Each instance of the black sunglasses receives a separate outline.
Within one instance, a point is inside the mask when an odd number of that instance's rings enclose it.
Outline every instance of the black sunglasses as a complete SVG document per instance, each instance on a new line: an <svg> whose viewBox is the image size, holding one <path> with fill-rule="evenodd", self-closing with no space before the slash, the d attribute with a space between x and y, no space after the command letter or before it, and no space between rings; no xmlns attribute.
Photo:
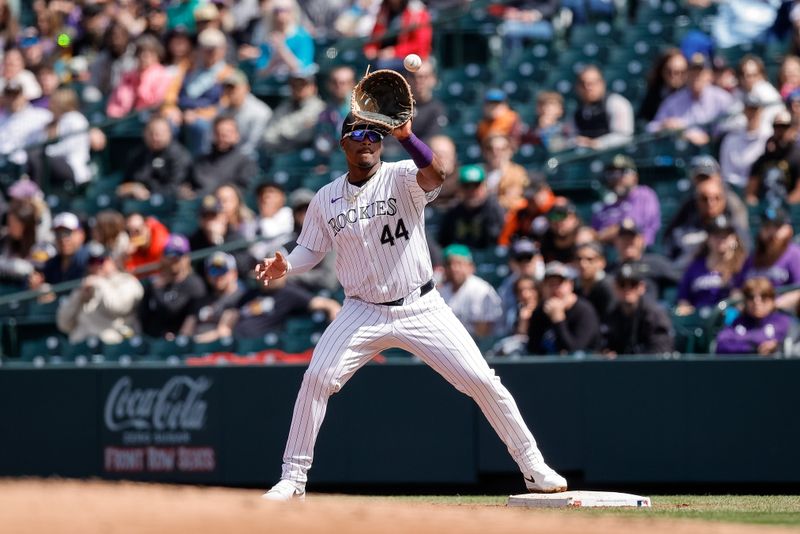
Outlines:
<svg viewBox="0 0 800 534"><path fill-rule="evenodd" d="M370 142L375 143L380 142L384 136L380 133L372 130L358 129L344 134L343 138L349 137L358 142L362 142L366 137Z"/></svg>

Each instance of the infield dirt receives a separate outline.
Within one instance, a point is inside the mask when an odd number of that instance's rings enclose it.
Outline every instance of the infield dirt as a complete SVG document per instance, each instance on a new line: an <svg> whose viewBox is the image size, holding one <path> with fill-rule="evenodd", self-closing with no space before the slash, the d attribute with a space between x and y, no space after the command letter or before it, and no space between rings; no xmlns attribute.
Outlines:
<svg viewBox="0 0 800 534"><path fill-rule="evenodd" d="M797 532L796 529L683 520L582 516L560 512L509 509L503 506L450 505L389 501L378 498L322 495L310 495L305 502L271 503L260 499L261 492L252 490L64 480L0 481L0 531L11 533L155 533L212 533L271 532L296 534L325 532L369 534L410 532L414 534L441 533L542 533L575 534L596 533L621 534L637 532L652 534L732 534Z"/></svg>

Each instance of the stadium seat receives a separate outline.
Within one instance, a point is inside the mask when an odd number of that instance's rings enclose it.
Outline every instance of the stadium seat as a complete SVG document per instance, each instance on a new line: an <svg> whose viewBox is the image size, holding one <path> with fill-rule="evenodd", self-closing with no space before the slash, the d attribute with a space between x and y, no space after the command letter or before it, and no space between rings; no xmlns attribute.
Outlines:
<svg viewBox="0 0 800 534"><path fill-rule="evenodd" d="M245 355L255 353L263 350L277 348L280 343L280 337L275 333L268 333L263 336L256 338L238 338L236 344L236 349L239 354Z"/></svg>
<svg viewBox="0 0 800 534"><path fill-rule="evenodd" d="M211 342L207 342L203 343L195 341L190 352L193 354L198 355L209 354L219 352L234 352L236 349L236 343L234 337L224 337Z"/></svg>
<svg viewBox="0 0 800 534"><path fill-rule="evenodd" d="M134 336L116 344L103 344L102 351L106 361L113 361L136 360L140 359L147 354L149 347L142 336Z"/></svg>
<svg viewBox="0 0 800 534"><path fill-rule="evenodd" d="M193 350L193 345L191 339L185 336L177 336L175 339L169 340L165 338L155 338L147 337L145 340L149 348L148 352L150 356L157 360L166 360L171 358L180 357L187 354Z"/></svg>

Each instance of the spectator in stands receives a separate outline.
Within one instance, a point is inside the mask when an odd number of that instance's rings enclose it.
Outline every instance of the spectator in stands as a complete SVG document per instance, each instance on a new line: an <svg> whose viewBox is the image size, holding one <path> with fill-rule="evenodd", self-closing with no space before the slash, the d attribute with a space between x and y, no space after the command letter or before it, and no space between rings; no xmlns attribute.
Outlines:
<svg viewBox="0 0 800 534"><path fill-rule="evenodd" d="M187 317L199 309L199 304L208 292L202 279L193 271L189 255L190 251L189 243L185 236L173 233L169 238L164 248L160 268L157 274L147 280L144 290L144 295L138 310L143 333L152 337L165 337L172 340L178 334Z"/></svg>
<svg viewBox="0 0 800 534"><path fill-rule="evenodd" d="M785 110L775 116L773 124L774 134L767 140L763 155L757 159L751 168L745 194L747 203L753 205L758 204L760 200L765 200L772 204L786 202L793 204L800 202L800 146L798 146L798 128L792 125L791 114Z"/></svg>
<svg viewBox="0 0 800 534"><path fill-rule="evenodd" d="M800 246L792 241L794 232L791 220L783 209L770 207L762 212L760 227L755 241L755 248L751 256L747 258L742 269L741 280L757 277L767 278L775 288L800 284Z"/></svg>
<svg viewBox="0 0 800 534"><path fill-rule="evenodd" d="M178 104L181 89L187 73L192 67L194 55L194 43L190 34L181 26L170 31L165 37L166 53L165 66L172 80L165 94L162 114L177 128L182 123L182 116Z"/></svg>
<svg viewBox="0 0 800 534"><path fill-rule="evenodd" d="M569 141L573 136L569 125L564 120L564 102L563 97L560 93L553 91L540 91L536 97L536 117L533 125L524 136L523 141L536 145L540 145L550 152L557 152L566 149Z"/></svg>
<svg viewBox="0 0 800 534"><path fill-rule="evenodd" d="M49 102L50 98L59 87L61 82L52 64L42 64L37 68L35 73L37 81L41 88L41 96L30 102L35 107L49 109Z"/></svg>
<svg viewBox="0 0 800 534"><path fill-rule="evenodd" d="M523 192L529 181L527 172L524 167L512 161L514 150L510 138L501 134L489 134L482 142L482 155L486 177L487 188L490 194L495 196L501 207L505 212L519 205L523 198Z"/></svg>
<svg viewBox="0 0 800 534"><path fill-rule="evenodd" d="M556 260L547 264L540 290L539 304L530 317L528 335L528 353L538 355L547 355L570 354L578 352L590 352L599 348L600 334L599 320L591 304L575 294L574 285L575 273L573 269Z"/></svg>
<svg viewBox="0 0 800 534"><path fill-rule="evenodd" d="M248 291L239 303L237 320L234 327L234 335L238 338L258 338L269 332L280 333L283 329L283 325L288 318L294 315L308 316L309 312L324 312L329 320L333 320L341 309L341 305L333 299L315 295L297 285L292 281L287 281L288 276L280 279L272 280L268 285L258 284L258 288Z"/></svg>
<svg viewBox="0 0 800 534"><path fill-rule="evenodd" d="M0 103L0 155L18 165L25 165L29 159L24 149L41 139L48 125L52 120L52 113L47 110L31 106L24 94L22 86L15 82L7 82L3 88Z"/></svg>
<svg viewBox="0 0 800 534"><path fill-rule="evenodd" d="M648 76L647 90L636 117L648 123L654 119L659 108L665 99L685 86L687 78L688 63L679 48L668 48L661 55L654 64Z"/></svg>
<svg viewBox="0 0 800 534"><path fill-rule="evenodd" d="M139 331L137 308L143 296L143 288L140 282L131 274L121 271L101 243L91 242L87 246L88 257L87 276L82 280L81 285L73 290L66 299L61 302L56 313L56 322L59 330L69 335L69 343L80 343L91 337L99 338L104 344L117 344Z"/></svg>
<svg viewBox="0 0 800 534"><path fill-rule="evenodd" d="M309 68L304 71L296 71L289 76L290 98L283 101L276 107L264 133L263 148L268 153L294 151L310 145L314 138L317 122L326 105L319 96L315 78L316 68Z"/></svg>
<svg viewBox="0 0 800 534"><path fill-rule="evenodd" d="M429 58L432 47L432 30L430 22L430 15L424 4L419 0L383 0L375 21L370 40L364 47L364 53L368 60L377 60L376 68L392 68L399 71L402 67L402 61L408 53L416 53L424 60Z"/></svg>
<svg viewBox="0 0 800 534"><path fill-rule="evenodd" d="M301 23L301 14L299 4L294 0L273 0L269 5L270 10L264 17L261 24L255 27L253 38L254 46L240 46L239 57L245 60L255 60L255 67L260 77L282 75L307 69L314 62L314 41Z"/></svg>
<svg viewBox="0 0 800 534"><path fill-rule="evenodd" d="M198 300L196 309L186 318L180 330L181 335L193 337L196 342L207 343L232 336L234 325L238 316L238 306L246 291L245 287L239 280L236 259L231 255L224 252L218 251L208 257L205 262L205 278L210 291Z"/></svg>
<svg viewBox="0 0 800 534"><path fill-rule="evenodd" d="M0 3L0 49L5 49L16 40L19 29L19 23L15 12L8 0L2 0Z"/></svg>
<svg viewBox="0 0 800 534"><path fill-rule="evenodd" d="M52 224L52 216L49 206L46 201L44 194L37 184L27 177L22 177L8 187L7 194L10 204L13 204L15 201L29 203L33 205L35 209L36 223L36 242L46 242L50 243L54 242L54 238ZM0 196L0 210L6 211L7 207L4 200Z"/></svg>
<svg viewBox="0 0 800 534"><path fill-rule="evenodd" d="M438 197L430 204L437 209L444 210L452 207L458 202L459 186L458 178L459 174L459 167L457 153L455 144L451 138L445 135L435 135L428 140L428 144L433 152L439 160L446 176Z"/></svg>
<svg viewBox="0 0 800 534"><path fill-rule="evenodd" d="M26 69L25 62L22 52L19 48L11 48L4 51L2 59L2 76L0 79L0 86L4 87L10 82L15 82L21 87L25 97L29 102L40 97L42 93L41 88L34 74L30 71Z"/></svg>
<svg viewBox="0 0 800 534"><path fill-rule="evenodd" d="M493 134L506 135L511 141L514 149L519 146L522 133L522 123L518 113L510 107L505 92L500 89L493 88L488 90L484 96L483 115L477 126L476 136L479 142L483 143L487 137Z"/></svg>
<svg viewBox="0 0 800 534"><path fill-rule="evenodd" d="M124 180L118 187L116 192L119 197L130 197L140 200L148 200L154 193L166 198L176 198L179 194L179 187L188 180L192 162L191 154L179 143L173 139L172 130L168 121L161 117L153 117L148 122L143 131L143 146L134 152L126 166Z"/></svg>
<svg viewBox="0 0 800 534"><path fill-rule="evenodd" d="M681 278L682 270L674 265L670 260L660 254L651 252L645 253L646 248L644 237L632 219L625 219L620 224L620 229L614 243L618 262L607 270L612 275L616 275L621 265L627 263L634 263L640 266L640 271L645 282L647 295L653 299L663 298L666 289L675 287Z"/></svg>
<svg viewBox="0 0 800 534"><path fill-rule="evenodd" d="M199 224L197 229L189 238L189 242L191 250L201 250L206 248L219 246L224 243L241 239L241 236L234 230L232 230L228 223L228 218L224 211L221 203L217 197L213 195L206 195L202 200L198 209Z"/></svg>
<svg viewBox="0 0 800 534"><path fill-rule="evenodd" d="M743 101L745 96L756 97L761 101L763 109L762 114L762 127L767 130L771 129L774 119L779 112L785 109L783 99L778 91L768 80L765 66L762 60L754 55L748 54L740 60L738 68L739 90L739 98ZM740 122L744 125L744 119Z"/></svg>
<svg viewBox="0 0 800 534"><path fill-rule="evenodd" d="M523 237L537 240L546 228L547 222L545 216L554 205L556 198L548 184L543 180L536 180L525 189L522 202L510 209L506 215L504 226L498 241L500 246L507 246L516 239Z"/></svg>
<svg viewBox="0 0 800 534"><path fill-rule="evenodd" d="M182 121L185 131L187 147L195 155L208 151L210 126L218 111L218 107L222 94L222 81L228 78L233 71L233 67L225 63L226 41L224 33L210 27L197 36L197 43L200 50L199 60L194 63L193 69L186 73L178 98L178 105L182 113Z"/></svg>
<svg viewBox="0 0 800 534"><path fill-rule="evenodd" d="M615 302L615 295L611 280L605 270L607 264L602 245L598 242L589 242L576 247L575 262L577 269L577 285L575 289L576 293L588 301L592 306L601 322L606 319Z"/></svg>
<svg viewBox="0 0 800 534"><path fill-rule="evenodd" d="M685 138L695 145L706 145L710 139L708 131L713 121L722 118L734 108L735 100L730 93L712 84L712 75L711 66L707 57L701 53L696 53L689 59L689 67L686 87L677 91L665 99L659 108L655 118L648 124L647 131L654 132L665 130L685 130L683 134Z"/></svg>
<svg viewBox="0 0 800 534"><path fill-rule="evenodd" d="M445 273L444 282L439 290L444 301L450 307L472 337L485 337L494 335L502 319L503 310L500 298L493 287L475 274L475 267L470 249L466 246L461 244L451 244L444 249Z"/></svg>
<svg viewBox="0 0 800 534"><path fill-rule="evenodd" d="M33 203L29 201L12 201L6 214L6 226L4 235L0 239L0 283L18 286L20 290L25 288L33 271L33 265L30 259L32 249L36 242L37 212Z"/></svg>
<svg viewBox="0 0 800 534"><path fill-rule="evenodd" d="M220 116L229 116L235 119L241 138L239 148L241 152L254 160L258 159L258 147L263 137L266 126L272 115L272 109L258 98L251 93L248 79L242 71L236 70L223 81L223 97L221 101Z"/></svg>
<svg viewBox="0 0 800 534"><path fill-rule="evenodd" d="M435 66L433 59L427 59L416 72L408 72L407 76L415 99L415 108L413 122L414 133L421 139L426 139L441 133L443 127L447 126L448 122L447 108L441 100L435 97L434 92L438 82Z"/></svg>
<svg viewBox="0 0 800 534"><path fill-rule="evenodd" d="M325 102L325 107L318 120L319 135L325 138L325 145L321 146L318 139L316 146L319 151L328 153L337 148L335 140L339 138L336 132L341 132L341 128L345 118L350 111L351 94L356 82L354 69L348 65L336 65L327 76L327 96Z"/></svg>
<svg viewBox="0 0 800 534"><path fill-rule="evenodd" d="M118 211L112 209L108 209L99 212L94 218L90 220L91 239L103 246L104 246L110 257L117 265L121 269L123 269L126 261L130 244L130 237L126 230L126 222L124 216Z"/></svg>
<svg viewBox="0 0 800 534"><path fill-rule="evenodd" d="M736 285L736 278L742 269L746 256L746 251L731 222L726 216L720 215L712 220L707 229L708 237L695 259L687 268L682 277L678 290L678 304L675 311L679 315L689 315L697 309L715 306L728 297Z"/></svg>
<svg viewBox="0 0 800 534"><path fill-rule="evenodd" d="M475 165L461 166L459 174L460 201L452 208L446 212L440 228L438 241L440 245L445 247L454 243L467 244L475 248L486 248L495 244L502 228L504 218L502 209L494 198L489 195L485 182L485 174L482 167Z"/></svg>
<svg viewBox="0 0 800 534"><path fill-rule="evenodd" d="M795 127L800 127L800 89L791 92L785 99L786 106L790 112L792 117L792 125Z"/></svg>
<svg viewBox="0 0 800 534"><path fill-rule="evenodd" d="M229 230L241 236L246 239L252 239L256 233L258 224L256 216L244 201L242 193L237 187L231 184L223 184L216 189L214 194L219 202L226 217Z"/></svg>
<svg viewBox="0 0 800 534"><path fill-rule="evenodd" d="M294 221L292 209L286 205L286 195L281 185L271 180L260 184L255 190L258 212L255 235L266 250L273 251L291 239L294 229ZM261 255L256 257L265 257Z"/></svg>
<svg viewBox="0 0 800 534"><path fill-rule="evenodd" d="M692 260L707 237L706 227L719 215L725 215L729 219L744 243L749 246L749 224L746 210L737 196L726 188L721 177L718 163L711 156L699 156L692 160L691 175L694 186L692 198L687 200L664 231L663 249L678 269L684 270Z"/></svg>
<svg viewBox="0 0 800 534"><path fill-rule="evenodd" d="M103 95L110 95L114 89L120 84L123 74L136 68L135 46L131 41L131 37L126 27L119 22L113 22L105 31L102 48L96 57L89 63L90 73L90 86L95 88Z"/></svg>
<svg viewBox="0 0 800 534"><path fill-rule="evenodd" d="M129 236L129 247L127 260L124 269L130 272L136 270L138 278L143 278L158 269L158 263L162 258L166 246L169 241L169 231L166 226L153 216L144 216L140 213L134 212L127 215L126 220L126 230ZM147 269L139 270L143 266L148 266Z"/></svg>
<svg viewBox="0 0 800 534"><path fill-rule="evenodd" d="M800 87L800 58L793 55L787 55L782 60L778 76L778 87L782 98L786 98L791 92Z"/></svg>
<svg viewBox="0 0 800 534"><path fill-rule="evenodd" d="M516 287L516 282L522 277L528 276L537 279L541 279L544 272L544 263L538 248L534 242L524 237L513 242L509 251L509 260L508 264L510 273L501 283L496 290L501 300L503 321L497 325L497 333L504 335L513 334L516 323L518 306Z"/></svg>
<svg viewBox="0 0 800 534"><path fill-rule="evenodd" d="M512 335L524 336L526 346L530 325L530 321L533 314L539 304L539 292L536 278L529 276L521 276L516 281L513 286L517 308L512 315L515 317L514 326L512 331Z"/></svg>
<svg viewBox="0 0 800 534"><path fill-rule="evenodd" d="M767 129L763 128L761 119L766 102L757 95L747 93L744 98L743 106L746 123L745 127L731 132L724 137L720 149L720 163L721 173L726 183L743 190L748 182L751 167L763 154L768 140L772 131L772 125Z"/></svg>
<svg viewBox="0 0 800 534"><path fill-rule="evenodd" d="M123 74L120 83L114 87L106 108L106 114L112 118L122 117L134 111L141 111L150 110L163 103L168 89L172 82L172 78L168 70L161 64L164 54L164 49L158 39L150 35L143 35L137 39L135 46L136 68Z"/></svg>
<svg viewBox="0 0 800 534"><path fill-rule="evenodd" d="M561 3L557 0L512 0L492 7L493 14L500 17L501 21L499 28L500 34L504 36L505 48L504 54L512 58L522 52L523 48L532 41L548 41L553 38L554 32L551 18L557 14Z"/></svg>
<svg viewBox="0 0 800 534"><path fill-rule="evenodd" d="M655 302L646 296L646 286L638 265L634 264L623 264L617 273L614 280L615 303L604 322L604 329L607 333L603 353L610 356L648 354L662 354L671 353L674 348L671 322L666 312Z"/></svg>
<svg viewBox="0 0 800 534"><path fill-rule="evenodd" d="M56 284L67 281L82 278L86 272L88 253L84 246L85 240L85 233L77 216L70 212L61 212L53 218L53 229L57 254L49 259L42 268L45 282L49 284Z"/></svg>
<svg viewBox="0 0 800 534"><path fill-rule="evenodd" d="M718 333L716 340L716 354L757 354L765 356L783 352L783 345L793 326L792 318L776 310L775 301L775 290L769 279L762 277L756 277L748 280L743 287L745 305L743 313L730 324Z"/></svg>
<svg viewBox="0 0 800 534"><path fill-rule="evenodd" d="M79 185L89 182L93 176L89 166L90 160L90 143L89 122L79 110L79 101L76 92L69 88L59 88L49 100L49 108L53 118L37 140L38 142L51 141L49 145L33 148L28 159L31 176L39 183L47 183Z"/></svg>
<svg viewBox="0 0 800 534"><path fill-rule="evenodd" d="M622 145L630 141L634 131L634 123L633 110L631 104L624 96L614 93L608 93L605 80L599 68L594 65L590 65L580 70L577 76L576 85L576 92L578 96L578 106L573 116L574 129L576 136L574 140L577 146L600 150L606 149Z"/></svg>
<svg viewBox="0 0 800 534"><path fill-rule="evenodd" d="M622 220L628 218L632 219L645 236L645 245L653 245L661 225L661 212L658 197L654 191L648 186L639 184L639 177L636 165L631 157L618 153L606 167L604 173L605 184L614 195L614 202L607 202L600 210L595 212L592 218L592 227L598 231L599 239L604 243L613 242L619 230L619 225Z"/></svg>
<svg viewBox="0 0 800 534"><path fill-rule="evenodd" d="M574 261L577 235L581 222L574 205L567 198L557 196L552 207L547 213L547 228L541 237L541 250L545 263L556 261L567 264Z"/></svg>
<svg viewBox="0 0 800 534"><path fill-rule="evenodd" d="M343 37L352 37L365 38L369 36L375 24L375 21L382 4L382 0L356 0L349 3L350 5L341 11L335 21L333 27L338 34Z"/></svg>
<svg viewBox="0 0 800 534"><path fill-rule="evenodd" d="M223 14L222 9L225 5L220 1L201 4L194 10L194 16L196 28L198 34L209 28L215 29L224 32L226 39L226 54L225 59L227 64L236 65L238 61L237 43L233 36L226 28L227 24L223 24Z"/></svg>
<svg viewBox="0 0 800 534"><path fill-rule="evenodd" d="M258 174L258 168L255 161L241 152L239 148L240 137L235 119L229 117L217 117L213 124L213 137L211 151L197 159L194 163L190 174L191 188L195 193L202 195L213 193L220 185L233 184L243 190L247 189Z"/></svg>

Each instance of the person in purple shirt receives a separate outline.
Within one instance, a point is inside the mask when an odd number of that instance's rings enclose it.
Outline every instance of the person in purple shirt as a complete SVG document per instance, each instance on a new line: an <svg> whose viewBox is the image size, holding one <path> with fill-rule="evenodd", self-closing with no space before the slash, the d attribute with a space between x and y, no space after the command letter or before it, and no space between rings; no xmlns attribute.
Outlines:
<svg viewBox="0 0 800 534"><path fill-rule="evenodd" d="M738 285L753 277L766 277L776 287L796 284L800 283L800 246L792 242L793 230L789 216L782 208L766 208L761 217L761 225L756 240L755 250L744 264Z"/></svg>
<svg viewBox="0 0 800 534"><path fill-rule="evenodd" d="M793 329L795 323L791 317L780 312L776 311L775 296L775 290L769 279L762 277L756 277L748 280L743 287L745 305L743 313L717 335L716 354L749 354L770 355L782 352L784 341Z"/></svg>
<svg viewBox="0 0 800 534"><path fill-rule="evenodd" d="M727 216L721 215L712 220L707 227L708 238L693 262L689 264L678 286L678 304L675 311L676 315L688 315L701 308L714 306L729 296L731 292L736 286L736 276L743 265L746 254L744 246Z"/></svg>
<svg viewBox="0 0 800 534"><path fill-rule="evenodd" d="M592 226L598 233L598 238L604 243L612 243L618 234L621 222L625 219L631 218L644 237L646 245L652 245L661 226L661 215L660 206L657 195L649 186L639 185L639 177L635 162L628 156L618 153L606 167L604 177L608 187L615 195L613 202L607 204L599 211L595 213L592 219Z"/></svg>
<svg viewBox="0 0 800 534"><path fill-rule="evenodd" d="M654 119L647 126L648 132L657 132L663 130L677 130L686 129L683 136L695 145L705 145L711 139L703 127L728 113L734 107L735 99L730 93L712 84L713 76L709 59L703 53L694 53L689 60L689 68L686 86L666 98L659 108Z"/></svg>

